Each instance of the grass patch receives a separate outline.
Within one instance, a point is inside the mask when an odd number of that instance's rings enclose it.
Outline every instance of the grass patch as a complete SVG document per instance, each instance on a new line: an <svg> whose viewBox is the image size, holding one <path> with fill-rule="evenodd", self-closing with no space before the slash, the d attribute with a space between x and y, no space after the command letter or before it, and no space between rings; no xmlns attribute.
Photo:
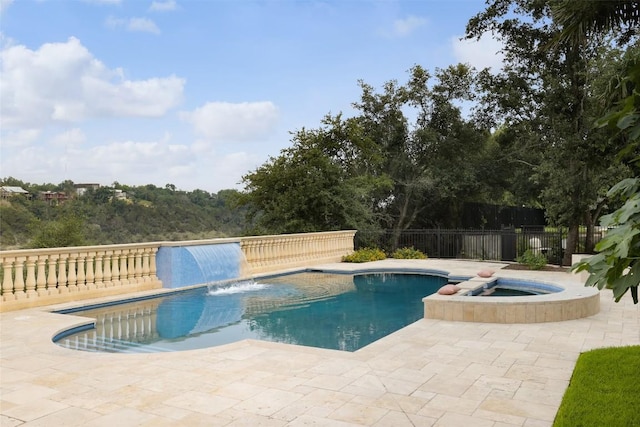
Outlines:
<svg viewBox="0 0 640 427"><path fill-rule="evenodd" d="M640 426L640 413L637 402L640 395L640 346L610 348L599 349L583 353L579 356L568 388L564 396L553 425L555 427L602 426Z"/></svg>

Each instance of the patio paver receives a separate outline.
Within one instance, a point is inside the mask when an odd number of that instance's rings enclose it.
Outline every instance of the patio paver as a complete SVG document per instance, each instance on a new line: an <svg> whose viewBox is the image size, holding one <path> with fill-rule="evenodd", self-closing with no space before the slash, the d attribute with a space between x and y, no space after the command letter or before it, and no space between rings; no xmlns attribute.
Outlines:
<svg viewBox="0 0 640 427"><path fill-rule="evenodd" d="M78 317L49 313L49 307L0 314L0 426L130 426L136 425L279 426L517 426L534 427L551 425L580 353L594 348L640 344L640 308L626 296L616 305L609 291L601 292L601 313L579 320L530 324L491 324L422 319L354 353L258 341L245 341L212 348L170 353L140 354L99 354L64 349L50 342L55 334L79 322ZM487 268L487 263L449 260L387 261L378 264L386 267L419 266L465 274ZM567 286L583 286L574 275L564 273L499 270L497 276L549 279ZM345 270L363 267L346 264L331 264L331 268ZM498 270L502 265L494 263L488 266Z"/></svg>

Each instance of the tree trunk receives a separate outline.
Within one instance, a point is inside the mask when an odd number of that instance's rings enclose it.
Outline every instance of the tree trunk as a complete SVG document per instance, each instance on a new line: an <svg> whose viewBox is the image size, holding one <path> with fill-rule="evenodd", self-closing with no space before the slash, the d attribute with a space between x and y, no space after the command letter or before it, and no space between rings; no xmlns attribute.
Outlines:
<svg viewBox="0 0 640 427"><path fill-rule="evenodd" d="M594 249L594 245L595 245L593 237L594 231L594 224L591 215L587 212L586 219L586 232L584 248L584 253L592 253Z"/></svg>
<svg viewBox="0 0 640 427"><path fill-rule="evenodd" d="M596 221L600 216L600 214L605 204L606 199L602 199L597 205L593 212L587 211L585 216L586 220L587 233L585 241L585 246L584 253L593 253L595 252L594 248L596 243L594 239L594 230Z"/></svg>
<svg viewBox="0 0 640 427"><path fill-rule="evenodd" d="M577 243L579 226L577 225L570 225L567 237L566 247L564 252L564 256L562 262L562 266L570 266L573 253L575 252L576 245Z"/></svg>

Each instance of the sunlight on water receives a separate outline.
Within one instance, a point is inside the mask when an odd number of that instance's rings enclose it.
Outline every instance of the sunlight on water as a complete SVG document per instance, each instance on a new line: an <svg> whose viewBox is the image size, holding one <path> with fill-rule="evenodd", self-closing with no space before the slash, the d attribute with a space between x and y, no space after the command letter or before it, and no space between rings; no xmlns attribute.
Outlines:
<svg viewBox="0 0 640 427"><path fill-rule="evenodd" d="M241 282L230 286L222 287L211 287L207 293L208 296L215 296L251 292L265 289L269 287L269 285L253 282Z"/></svg>

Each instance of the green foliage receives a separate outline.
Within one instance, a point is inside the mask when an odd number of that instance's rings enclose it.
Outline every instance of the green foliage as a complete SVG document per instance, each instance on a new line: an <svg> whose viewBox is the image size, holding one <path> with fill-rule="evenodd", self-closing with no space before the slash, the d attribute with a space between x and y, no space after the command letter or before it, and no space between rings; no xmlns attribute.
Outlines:
<svg viewBox="0 0 640 427"><path fill-rule="evenodd" d="M394 229L396 237L404 228L440 225L456 225L459 217L457 210L463 201L480 198L496 186L495 182L480 178L480 173L489 178L495 175L496 167L487 174L485 166L488 133L462 117L458 102L471 99L476 75L474 70L465 65L460 64L439 70L432 75L420 66L412 67L405 85L389 80L379 90L360 80L361 98L353 104L357 115L349 118L327 115L318 129L303 129L294 133L291 146L253 172L243 177L245 188L242 201L259 230L271 233L349 229Z"/></svg>
<svg viewBox="0 0 640 427"><path fill-rule="evenodd" d="M405 247L403 248L399 248L394 251L391 257L395 259L425 259L428 257L422 252L412 247Z"/></svg>
<svg viewBox="0 0 640 427"><path fill-rule="evenodd" d="M543 268L547 263L547 259L545 255L539 252L529 249L524 252L525 253L516 259L518 263L528 266L531 270L538 270Z"/></svg>
<svg viewBox="0 0 640 427"><path fill-rule="evenodd" d="M601 218L601 226L611 228L595 248L598 254L574 265L572 270L579 271L586 270L591 274L585 285L611 289L617 303L629 289L634 303L638 303L638 286L640 282L640 223L640 178L629 178L621 181L612 187L607 194L608 199L618 198L623 204L619 209ZM631 162L637 164L639 160L638 149L640 142L640 62L634 56L624 69L624 74L613 90L618 94L613 98L621 100L614 104L610 112L595 124L612 129L615 137L621 137L626 141L626 145L619 153L619 157L631 157Z"/></svg>
<svg viewBox="0 0 640 427"><path fill-rule="evenodd" d="M583 353L578 358L571 379L553 423L553 427L596 426L640 426L640 413L634 400L640 393L640 387L638 381L638 373L640 369L640 346L598 349Z"/></svg>
<svg viewBox="0 0 640 427"><path fill-rule="evenodd" d="M23 187L32 193L33 198L14 197L0 202L0 243L3 249L15 249L31 247L47 247L59 245L136 243L146 241L202 239L243 235L246 229L245 208L236 206L236 200L239 193L235 190L221 190L217 195L200 190L189 192L174 190L170 184L162 188L151 185L136 187L126 186L116 183L118 187L127 193L126 200L113 199L113 188L103 187L96 190L89 190L81 197L76 197L73 182L67 181L57 186L50 184L38 185L26 184L10 178L2 183ZM45 202L37 197L40 190L60 191L63 187L71 199L57 205ZM83 225L81 235L71 233L73 221L67 218L70 212L82 219ZM65 237L62 230L68 230L70 234Z"/></svg>
<svg viewBox="0 0 640 427"><path fill-rule="evenodd" d="M68 213L63 217L54 221L48 221L34 220L31 226L34 235L30 245L33 248L51 248L75 246L81 246L86 244L85 225L84 220L78 216L72 213Z"/></svg>
<svg viewBox="0 0 640 427"><path fill-rule="evenodd" d="M377 248L363 248L353 252L352 254L343 257L341 262L360 263L372 261L382 260L386 259L385 253L381 250Z"/></svg>
<svg viewBox="0 0 640 427"><path fill-rule="evenodd" d="M340 123L341 128L327 127L316 130L300 130L293 137L294 146L283 151L279 157L273 158L253 172L242 177L248 191L239 197L239 203L247 207L250 220L255 221L256 234L269 233L269 234L365 228L372 221L371 200L371 193L388 185L383 178L377 178L366 175L350 175L348 170L352 167L348 153L339 154L334 150L344 150L337 141L347 137L342 133L351 133L350 123ZM327 123L334 119L326 118Z"/></svg>
<svg viewBox="0 0 640 427"><path fill-rule="evenodd" d="M555 19L572 24L576 9L587 9L596 2L571 2L560 0L552 2L535 0L488 0L488 7L470 20L467 26L467 38L477 38L489 32L499 35L504 44L505 65L502 71L481 75L480 86L484 88L477 116L479 120L502 130L497 142L502 146L496 156L508 159L511 176L517 178L512 187L514 192L529 189L542 204L551 224L570 227L563 263L568 265L576 246L578 225L594 225L606 203L603 199L608 188L621 179L633 176L633 171L618 160L617 153L622 141L611 141L607 132L592 125L603 113L602 93L624 57L624 51L611 45L609 41L600 36L582 38L578 44L561 38L563 29ZM560 13L563 5L569 8Z"/></svg>
<svg viewBox="0 0 640 427"><path fill-rule="evenodd" d="M640 61L637 57L640 52L637 48L630 56L630 60L626 64L621 76L617 76L612 80L610 91L615 103L612 109L603 117L596 122L596 126L601 127L607 127L614 132L616 136L623 135L627 141L627 145L620 151L620 156L623 157L630 155L635 157L634 161L638 161L637 154L637 149L640 144Z"/></svg>
<svg viewBox="0 0 640 427"><path fill-rule="evenodd" d="M616 303L631 288L634 304L638 302L637 290L640 280L640 178L626 179L613 187L609 192L609 197L619 196L624 200L623 206L612 213L603 217L601 221L601 226L609 228L605 237L597 243L595 248L598 253L576 264L572 268L576 271L588 271L590 275L586 283L587 286L597 286L599 290L605 288L612 289Z"/></svg>

